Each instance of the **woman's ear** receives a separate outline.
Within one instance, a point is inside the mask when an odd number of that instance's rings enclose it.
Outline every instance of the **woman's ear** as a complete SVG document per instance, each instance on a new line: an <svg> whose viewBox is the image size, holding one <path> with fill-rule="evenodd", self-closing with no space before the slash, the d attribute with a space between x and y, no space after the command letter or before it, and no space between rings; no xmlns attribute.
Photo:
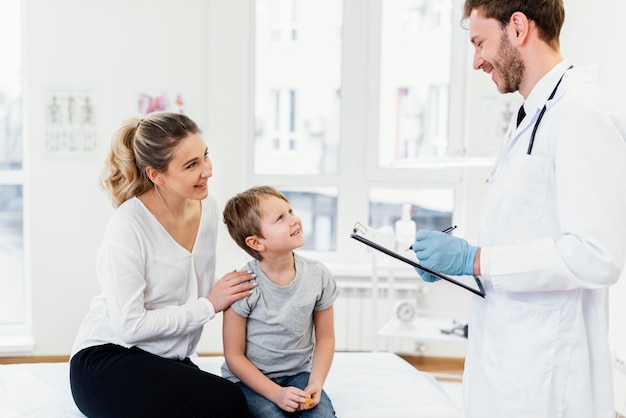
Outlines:
<svg viewBox="0 0 626 418"><path fill-rule="evenodd" d="M161 175L157 170L150 166L146 167L145 171L150 180L156 185L161 185L163 182Z"/></svg>
<svg viewBox="0 0 626 418"><path fill-rule="evenodd" d="M246 237L245 242L247 246L256 251L261 251L265 249L264 245L256 235L254 235Z"/></svg>

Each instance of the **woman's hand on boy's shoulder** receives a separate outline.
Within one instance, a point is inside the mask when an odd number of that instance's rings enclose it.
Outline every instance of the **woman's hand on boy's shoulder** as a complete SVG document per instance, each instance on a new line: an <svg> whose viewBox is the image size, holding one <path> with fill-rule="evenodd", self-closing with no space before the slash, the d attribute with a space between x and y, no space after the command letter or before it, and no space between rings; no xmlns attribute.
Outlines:
<svg viewBox="0 0 626 418"><path fill-rule="evenodd" d="M255 275L248 271L234 271L228 273L215 283L210 292L207 298L213 305L216 313L221 312L228 308L234 302L250 295L252 289L256 286Z"/></svg>

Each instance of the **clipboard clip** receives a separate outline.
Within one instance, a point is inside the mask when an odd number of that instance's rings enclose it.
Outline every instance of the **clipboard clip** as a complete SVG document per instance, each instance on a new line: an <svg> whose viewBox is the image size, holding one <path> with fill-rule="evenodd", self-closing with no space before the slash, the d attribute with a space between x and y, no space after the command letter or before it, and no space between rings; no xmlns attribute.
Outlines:
<svg viewBox="0 0 626 418"><path fill-rule="evenodd" d="M355 233L359 232L363 234L367 234L367 230L368 228L363 224L357 221L354 226L353 231Z"/></svg>

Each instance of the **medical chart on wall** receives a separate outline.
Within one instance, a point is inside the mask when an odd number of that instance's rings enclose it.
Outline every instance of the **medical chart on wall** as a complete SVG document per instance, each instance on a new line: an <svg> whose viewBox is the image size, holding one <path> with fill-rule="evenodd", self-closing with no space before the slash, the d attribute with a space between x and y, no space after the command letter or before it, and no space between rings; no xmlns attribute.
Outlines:
<svg viewBox="0 0 626 418"><path fill-rule="evenodd" d="M44 93L44 115L45 119L44 134L44 153L46 157L54 159L95 157L97 149L96 112L93 90L86 88L47 88Z"/></svg>
<svg viewBox="0 0 626 418"><path fill-rule="evenodd" d="M154 93L152 92L141 92L138 96L137 106L139 115L144 116L150 113L162 111L172 112L182 114L186 114L185 109L185 104L184 95L180 93L169 94L165 92Z"/></svg>

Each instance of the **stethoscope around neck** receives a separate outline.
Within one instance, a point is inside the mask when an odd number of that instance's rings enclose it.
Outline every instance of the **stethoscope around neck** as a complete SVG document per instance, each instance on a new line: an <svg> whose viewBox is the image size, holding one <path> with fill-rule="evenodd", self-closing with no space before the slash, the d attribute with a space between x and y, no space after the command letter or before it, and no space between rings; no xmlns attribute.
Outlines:
<svg viewBox="0 0 626 418"><path fill-rule="evenodd" d="M534 143L537 130L540 123L547 109L547 102L553 99L562 81L565 74L569 69L573 68L573 65L570 65L563 74L562 74L543 107L540 112L531 134L527 151L527 155L531 155ZM486 183L490 183L495 179L495 174L505 153L504 149L498 159L493 169L489 175L486 179Z"/></svg>
<svg viewBox="0 0 626 418"><path fill-rule="evenodd" d="M571 64L561 76L558 81L543 107L533 128L527 151L527 155L531 155L533 147L536 133L539 125L547 109L547 102L553 99L562 80L565 74L569 69L574 68Z"/></svg>

